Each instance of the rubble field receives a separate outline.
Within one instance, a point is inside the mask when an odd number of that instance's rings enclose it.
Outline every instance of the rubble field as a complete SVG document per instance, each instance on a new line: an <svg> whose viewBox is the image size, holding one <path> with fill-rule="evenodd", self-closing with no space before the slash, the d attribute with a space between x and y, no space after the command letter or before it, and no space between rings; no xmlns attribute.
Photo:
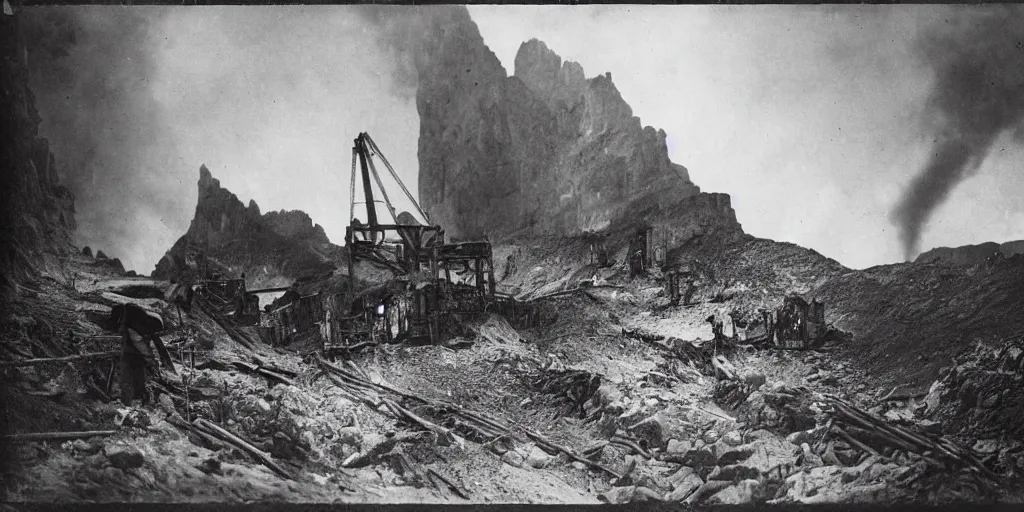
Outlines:
<svg viewBox="0 0 1024 512"><path fill-rule="evenodd" d="M181 314L155 292L170 285L149 278L126 278L88 255L72 255L63 276L44 278L24 287L2 317L4 401L7 437L3 486L8 501L80 502L223 502L624 503L651 500L694 504L1015 501L1024 459L1017 412L1024 354L1019 340L973 347L952 361L924 394L876 387L863 368L841 356L850 342L837 341L809 351L755 348L740 338L715 344L707 316L724 314L748 298L670 307L656 275L630 280L621 264L600 271L588 265L583 251L526 251L510 246L500 248L508 292L542 294L577 287L577 280L595 278L617 286L545 298L558 314L553 324L518 331L497 314L463 319L459 344L423 346L383 345L342 360L326 361L306 348L240 344L199 307ZM98 322L114 304L136 301L161 312L169 329L165 340L177 372L161 368L150 380L151 404L133 409L120 407L114 359L59 359L116 349L119 341L106 338ZM19 433L94 432L74 438L31 439ZM41 364L17 364L30 359L49 359Z"/></svg>

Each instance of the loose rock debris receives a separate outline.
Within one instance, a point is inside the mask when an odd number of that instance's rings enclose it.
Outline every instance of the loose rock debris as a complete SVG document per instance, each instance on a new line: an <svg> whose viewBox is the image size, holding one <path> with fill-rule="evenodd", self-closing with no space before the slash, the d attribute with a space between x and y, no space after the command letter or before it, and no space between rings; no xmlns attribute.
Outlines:
<svg viewBox="0 0 1024 512"><path fill-rule="evenodd" d="M563 293L542 298L559 313L555 326L517 330L499 320L468 321L460 340L467 348L371 346L335 362L265 349L250 327L232 325L233 319L198 308L184 312L167 345L180 373L157 372L150 385L155 407L121 410L106 403L116 399L116 369L102 363L81 386L105 413L80 427L22 428L15 445L36 447L17 459L67 469L79 500L97 496L96 486L128 474L145 492L159 493L196 477L231 483L242 477L260 489L229 492L268 497L275 486L292 486L300 496L386 496L408 492L411 500L486 501L499 494L509 500L538 500L510 487L502 489L482 474L499 474L508 482L528 482L563 501L590 499L612 503L655 501L708 504L970 499L988 494L1019 467L1024 446L977 428L1001 417L1000 408L1016 400L1008 389L1021 359L1013 344L979 351L957 362L928 391L901 388L871 396L860 391L858 378L827 353L748 349L742 340L708 338L701 321L711 313L701 304L645 316L645 307L660 297L622 285L620 301L591 290L596 302L566 283ZM112 341L92 331L79 333L90 345L78 354L23 349L13 344L3 369L33 383L30 393L48 393L85 366ZM409 364L388 375L376 359L416 353L416 365L435 363L458 382L500 383L501 401L479 393L445 394L456 389L405 380L403 374L418 370ZM165 443L172 443L177 456L194 452L179 474L156 467ZM202 339L211 332L233 343L230 349ZM55 403L57 395L26 395Z"/></svg>

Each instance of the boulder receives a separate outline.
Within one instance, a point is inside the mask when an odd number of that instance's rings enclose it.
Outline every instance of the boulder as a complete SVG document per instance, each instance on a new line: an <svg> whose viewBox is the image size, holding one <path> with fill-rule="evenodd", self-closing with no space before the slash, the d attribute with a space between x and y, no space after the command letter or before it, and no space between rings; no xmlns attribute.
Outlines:
<svg viewBox="0 0 1024 512"><path fill-rule="evenodd" d="M541 469L547 467L554 458L554 456L548 454L538 447L534 446L525 460L525 464L536 469Z"/></svg>
<svg viewBox="0 0 1024 512"><path fill-rule="evenodd" d="M758 439L750 443L731 448L719 454L716 465L725 466L739 464L755 469L761 473L767 472L774 467L787 463L794 462L796 458L795 450L791 444L776 437Z"/></svg>
<svg viewBox="0 0 1024 512"><path fill-rule="evenodd" d="M671 491L665 495L664 500L671 502L678 502L687 498L690 494L704 484L699 476L695 474L691 468L684 468L689 470L683 476L673 483L673 487ZM677 474L684 471L680 470Z"/></svg>
<svg viewBox="0 0 1024 512"><path fill-rule="evenodd" d="M133 427L144 428L150 425L151 421L145 410L128 408L122 408L117 410L114 420L115 425L125 428Z"/></svg>
<svg viewBox="0 0 1024 512"><path fill-rule="evenodd" d="M73 449L78 453L85 455L93 455L100 451L103 447L102 443L98 441L88 441L81 439L76 439L72 445Z"/></svg>
<svg viewBox="0 0 1024 512"><path fill-rule="evenodd" d="M758 479L762 472L755 468L739 464L724 466L716 466L708 476L708 481L715 480L736 481L750 479Z"/></svg>
<svg viewBox="0 0 1024 512"><path fill-rule="evenodd" d="M666 453L671 454L676 454L680 455L684 454L693 448L693 443L687 440L681 441L674 439L670 439L667 444Z"/></svg>
<svg viewBox="0 0 1024 512"><path fill-rule="evenodd" d="M166 393L161 393L158 399L158 405L162 410L168 414L171 414L176 412L172 397Z"/></svg>
<svg viewBox="0 0 1024 512"><path fill-rule="evenodd" d="M737 431L733 430L728 432L722 437L722 441L731 446L737 446L743 444L743 439L741 434Z"/></svg>
<svg viewBox="0 0 1024 512"><path fill-rule="evenodd" d="M749 374L743 377L744 383L747 384L748 388L751 392L756 391L762 387L766 382L766 377L762 374L757 373L753 374Z"/></svg>
<svg viewBox="0 0 1024 512"><path fill-rule="evenodd" d="M82 254L87 257L91 258L93 257L93 253L90 247L89 246L85 246L82 251Z"/></svg>
<svg viewBox="0 0 1024 512"><path fill-rule="evenodd" d="M126 470L141 467L145 461L145 457L142 451L137 448L118 445L114 445L105 447L104 453L108 460L112 466L122 470Z"/></svg>
<svg viewBox="0 0 1024 512"><path fill-rule="evenodd" d="M526 460L526 456L523 455L520 451L516 450L509 450L501 457L501 461L514 467L521 467ZM577 464L583 465L577 462Z"/></svg>
<svg viewBox="0 0 1024 512"><path fill-rule="evenodd" d="M711 431L706 432L703 437L703 441L707 444L711 445L717 442L719 438L719 434L713 430L709 430Z"/></svg>
<svg viewBox="0 0 1024 512"><path fill-rule="evenodd" d="M755 479L745 479L733 486L721 490L715 494L708 500L708 504L720 504L733 505L751 503L756 497L761 488L759 481Z"/></svg>
<svg viewBox="0 0 1024 512"><path fill-rule="evenodd" d="M662 499L660 495L652 490L646 487L630 485L630 486L615 487L608 491L597 496L600 500L610 504L620 504L651 501L659 501Z"/></svg>
<svg viewBox="0 0 1024 512"><path fill-rule="evenodd" d="M646 442L648 447L653 448L664 448L664 435L665 429L664 422L656 414L631 426L627 429L642 440Z"/></svg>
<svg viewBox="0 0 1024 512"><path fill-rule="evenodd" d="M796 446L809 442L811 439L811 435L810 431L799 431L789 434L786 438L787 441Z"/></svg>
<svg viewBox="0 0 1024 512"><path fill-rule="evenodd" d="M832 466L822 466L793 474L786 479L787 492L785 497L795 501L802 502L817 495L821 492L840 485L843 468Z"/></svg>
<svg viewBox="0 0 1024 512"><path fill-rule="evenodd" d="M684 481L689 475L694 475L696 471L692 468L687 466L682 466L668 477L668 482L671 487L674 488Z"/></svg>
<svg viewBox="0 0 1024 512"><path fill-rule="evenodd" d="M818 467L824 465L821 457L814 453L811 449L808 443L802 443L800 446L802 453L800 457L801 464L805 467Z"/></svg>
<svg viewBox="0 0 1024 512"><path fill-rule="evenodd" d="M722 453L717 460L717 464L722 465L728 465L737 463L747 459L754 453L752 447L747 446L747 447L731 449L722 452Z"/></svg>
<svg viewBox="0 0 1024 512"><path fill-rule="evenodd" d="M703 484L688 496L684 501L684 503L692 505L698 503L705 498L712 495L725 488L730 486L730 482L718 480L719 481L709 481Z"/></svg>
<svg viewBox="0 0 1024 512"><path fill-rule="evenodd" d="M680 456L673 455L666 456L666 460L679 463L693 468L702 467L710 467L715 465L716 461L716 457L713 448L705 445L699 448L692 448Z"/></svg>

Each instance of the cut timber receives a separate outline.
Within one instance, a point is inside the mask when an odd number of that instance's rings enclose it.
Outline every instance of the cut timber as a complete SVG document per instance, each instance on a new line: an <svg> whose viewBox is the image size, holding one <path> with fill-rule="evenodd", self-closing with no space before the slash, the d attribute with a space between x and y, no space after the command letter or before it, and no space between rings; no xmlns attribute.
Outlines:
<svg viewBox="0 0 1024 512"><path fill-rule="evenodd" d="M551 451L559 451L566 454L570 458L585 465L603 470L619 480L622 476L613 470L603 465L585 458L564 447L554 443L541 434L524 427L526 435L543 447L547 447Z"/></svg>
<svg viewBox="0 0 1024 512"><path fill-rule="evenodd" d="M18 361L0 361L0 367L10 367L27 366L39 364L57 363L97 359L102 359L120 356L120 351L108 351L104 352L90 353L71 356L48 358L27 359Z"/></svg>
<svg viewBox="0 0 1024 512"><path fill-rule="evenodd" d="M48 441L81 439L92 437L103 437L113 435L118 432L114 430L105 430L103 431L87 431L65 432L55 432L12 434L3 436L3 439L13 441Z"/></svg>
<svg viewBox="0 0 1024 512"><path fill-rule="evenodd" d="M248 337L236 330L233 326L229 325L228 321L212 307L202 299L197 302L201 310L210 317L227 333L230 338L249 350L254 350L255 345Z"/></svg>
<svg viewBox="0 0 1024 512"><path fill-rule="evenodd" d="M193 426L212 436L227 442L238 448L251 456L279 475L286 479L293 480L294 478L290 474L277 464L271 460L270 456L252 445L217 425L202 418L198 418L193 422Z"/></svg>
<svg viewBox="0 0 1024 512"><path fill-rule="evenodd" d="M439 437L444 439L449 443L455 441L455 435L448 429L429 421L402 407L390 399L383 398L383 403L397 415L395 416L403 417L425 428L430 431L435 432Z"/></svg>
<svg viewBox="0 0 1024 512"><path fill-rule="evenodd" d="M458 496L463 499L469 500L468 491L457 485L433 468L427 468L428 472L445 484Z"/></svg>

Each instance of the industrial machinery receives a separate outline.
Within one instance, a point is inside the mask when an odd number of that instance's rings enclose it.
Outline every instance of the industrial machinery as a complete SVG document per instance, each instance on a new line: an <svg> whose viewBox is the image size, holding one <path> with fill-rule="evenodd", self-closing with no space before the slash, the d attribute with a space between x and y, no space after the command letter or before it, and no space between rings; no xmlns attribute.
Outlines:
<svg viewBox="0 0 1024 512"><path fill-rule="evenodd" d="M825 305L817 300L809 302L798 296L793 295L786 298L782 306L774 311L766 309L760 310L766 334L762 340L777 348L802 350L820 347L825 341L827 330L824 317Z"/></svg>
<svg viewBox="0 0 1024 512"><path fill-rule="evenodd" d="M352 295L347 308L342 301L333 301L325 334L325 352L339 351L358 344L384 342L442 342L445 335L447 321L451 314L487 311L487 304L495 300L495 281L492 248L487 240L447 244L442 226L432 224L428 215L420 206L368 133L361 133L354 141L350 189L350 220L345 239L348 250L349 290L355 291L357 284L357 262L366 261L391 271L395 276L390 285ZM407 212L397 213L374 163L374 156L378 157L419 215L420 219ZM392 223L381 223L376 208L382 202ZM366 223L356 218L356 204L365 207ZM356 196L357 183L362 185L362 198ZM374 184L382 200L375 199Z"/></svg>

